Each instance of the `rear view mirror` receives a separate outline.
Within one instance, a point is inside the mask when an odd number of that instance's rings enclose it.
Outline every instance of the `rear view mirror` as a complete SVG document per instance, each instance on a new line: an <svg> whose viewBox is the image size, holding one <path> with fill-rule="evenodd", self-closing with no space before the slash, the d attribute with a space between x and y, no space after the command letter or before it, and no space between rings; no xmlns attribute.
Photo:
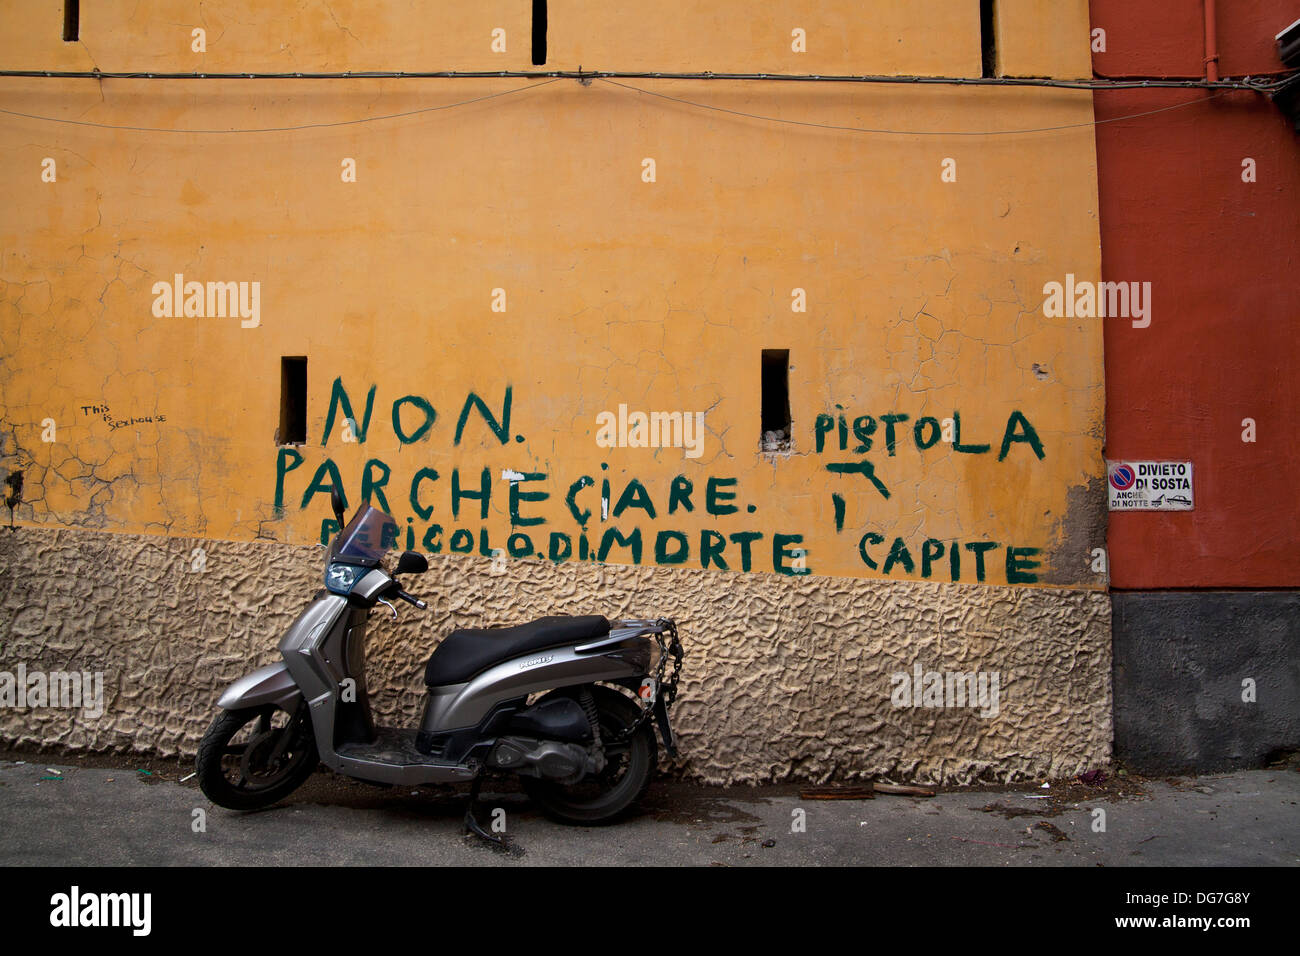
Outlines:
<svg viewBox="0 0 1300 956"><path fill-rule="evenodd" d="M337 487L332 487L331 492L331 503L334 514L339 524L340 528L345 524L344 519L344 504L342 496Z"/></svg>
<svg viewBox="0 0 1300 956"><path fill-rule="evenodd" d="M413 551L404 551L400 557L396 569L396 573L401 574L411 573L422 574L428 570L428 562L423 554Z"/></svg>

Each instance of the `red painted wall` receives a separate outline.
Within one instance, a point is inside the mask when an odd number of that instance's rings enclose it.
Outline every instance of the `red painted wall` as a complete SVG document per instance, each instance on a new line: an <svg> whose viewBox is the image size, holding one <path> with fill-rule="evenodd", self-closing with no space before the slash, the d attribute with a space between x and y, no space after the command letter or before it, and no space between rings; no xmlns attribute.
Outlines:
<svg viewBox="0 0 1300 956"><path fill-rule="evenodd" d="M1194 466L1195 511L1111 513L1108 529L1113 588L1300 587L1300 250L1300 136L1267 97L1245 91L1216 96L1204 90L1099 91L1095 96L1103 271L1105 280L1152 282L1151 325L1138 330L1127 319L1106 318L1107 459L1191 460ZM1204 55L1203 15L1200 0L1092 0L1092 26L1106 29L1107 51L1093 53L1094 71L1105 76L1201 75ZM1300 15L1294 0L1219 0L1217 22L1221 76L1283 71L1272 37ZM1243 158L1256 160L1256 183L1242 182ZM1243 420L1256 421L1257 442L1242 442ZM1117 119L1178 104L1192 104L1152 116Z"/></svg>

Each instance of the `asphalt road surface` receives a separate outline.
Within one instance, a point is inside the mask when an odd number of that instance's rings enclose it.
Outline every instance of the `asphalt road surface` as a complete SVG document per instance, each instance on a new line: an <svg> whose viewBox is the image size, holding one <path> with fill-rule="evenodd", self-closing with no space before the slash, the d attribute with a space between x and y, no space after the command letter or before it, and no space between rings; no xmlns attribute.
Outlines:
<svg viewBox="0 0 1300 956"><path fill-rule="evenodd" d="M7 751L0 760L0 864L9 866L186 865L648 865L745 866L792 865L1206 866L1249 865L1294 866L1300 862L1300 775L1295 766L1192 778L1158 779L1112 776L1100 787L1071 782L941 792L932 798L879 795L869 800L807 800L796 786L706 788L660 778L637 814L614 826L578 829L549 822L520 792L484 792L478 819L504 823L507 846L498 849L462 832L466 790L443 788L378 788L319 772L284 803L267 810L242 815L216 807L204 798L183 764L115 757L56 757Z"/></svg>

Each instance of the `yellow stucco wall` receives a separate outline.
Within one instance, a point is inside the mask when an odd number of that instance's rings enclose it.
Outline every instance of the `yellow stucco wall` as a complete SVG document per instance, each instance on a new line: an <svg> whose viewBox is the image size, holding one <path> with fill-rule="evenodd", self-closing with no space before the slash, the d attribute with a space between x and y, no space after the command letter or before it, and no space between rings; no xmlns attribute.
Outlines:
<svg viewBox="0 0 1300 956"><path fill-rule="evenodd" d="M994 7L998 74L1005 76L1073 78L1091 78L1092 72L1088 0L996 0Z"/></svg>
<svg viewBox="0 0 1300 956"><path fill-rule="evenodd" d="M579 556L583 529L564 502L572 487L595 554L610 528L641 535L642 565L686 542L685 567L699 567L706 531L734 571L750 534L750 570L921 580L928 539L930 580L951 581L954 542L961 557L957 581L976 582L974 544L990 543L983 581L1004 585L1012 553L1012 582L1103 588L1088 553L1105 542L1091 491L1101 472L1102 357L1100 320L1044 318L1043 283L1100 272L1091 96L1082 91L672 80L258 80L174 81L2 78L0 109L72 121L162 129L309 128L227 134L107 129L0 114L1 468L25 473L21 524L300 543L320 538L329 495L303 496L326 458L337 465L350 506L358 501L368 460L387 467L386 502L417 548L445 553L463 528L476 555L521 532L543 553L558 532ZM126 1L83 5L80 44L60 41L61 3L0 3L0 63L9 68L179 70L530 69L527 2L390 6L378 15L363 3L158 3L143 17ZM630 15L590 1L552 0L547 68L979 75L978 3L793 3L654 6ZM705 412L706 435L699 459L678 448L599 448L597 415L628 410ZM155 316L155 284L186 281L260 283L260 319ZM299 466L283 475L283 515L275 514L281 356L308 356L308 441ZM787 456L760 453L760 350L789 349L794 448ZM1086 5L1069 3L1055 16L1003 21L1001 41L1055 52L1087 34ZM332 382L339 378L360 421L371 385L376 394L365 442L344 442L343 411L325 436ZM393 403L410 395L428 401L437 418L421 439L406 445L394 434ZM922 417L960 420L960 442L992 446L974 455L943 441L919 449L912 426ZM470 498L452 515L452 475L473 492L490 469L488 518ZM510 427L498 438L477 406L454 437L471 394L500 421L510 389ZM521 483L520 517L545 523L512 526L508 471L547 477ZM858 453L851 424L860 415L876 419L872 449ZM850 438L841 450L838 426L816 439L820 415L845 416ZM691 482L691 509L669 507L677 476ZM905 414L892 455L883 445L888 414ZM827 469L866 460L888 495L862 474ZM1018 411L1042 442L1013 441L999 461L1004 434L1026 435ZM208 53L192 53L190 25L206 27ZM807 29L808 53L790 51L790 28ZM423 415L407 402L401 427L414 432ZM507 30L507 52L491 53L491 29ZM630 548L611 545L606 561L631 563ZM611 513L601 521L601 481L609 480ZM356 160L356 183L341 179L344 159ZM806 312L792 312L793 290L804 289ZM42 181L44 159L54 159L57 181ZM838 532L833 493L845 501Z"/></svg>

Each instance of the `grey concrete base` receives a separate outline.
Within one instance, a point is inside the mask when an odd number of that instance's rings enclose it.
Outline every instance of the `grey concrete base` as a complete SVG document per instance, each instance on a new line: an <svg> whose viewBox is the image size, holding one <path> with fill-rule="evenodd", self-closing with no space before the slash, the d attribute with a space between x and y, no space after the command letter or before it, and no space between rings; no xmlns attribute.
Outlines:
<svg viewBox="0 0 1300 956"><path fill-rule="evenodd" d="M1112 592L1115 757L1144 774L1183 771L1207 772L1262 765L1269 754L1300 748L1300 591ZM1254 684L1254 703L1244 700L1248 681Z"/></svg>

